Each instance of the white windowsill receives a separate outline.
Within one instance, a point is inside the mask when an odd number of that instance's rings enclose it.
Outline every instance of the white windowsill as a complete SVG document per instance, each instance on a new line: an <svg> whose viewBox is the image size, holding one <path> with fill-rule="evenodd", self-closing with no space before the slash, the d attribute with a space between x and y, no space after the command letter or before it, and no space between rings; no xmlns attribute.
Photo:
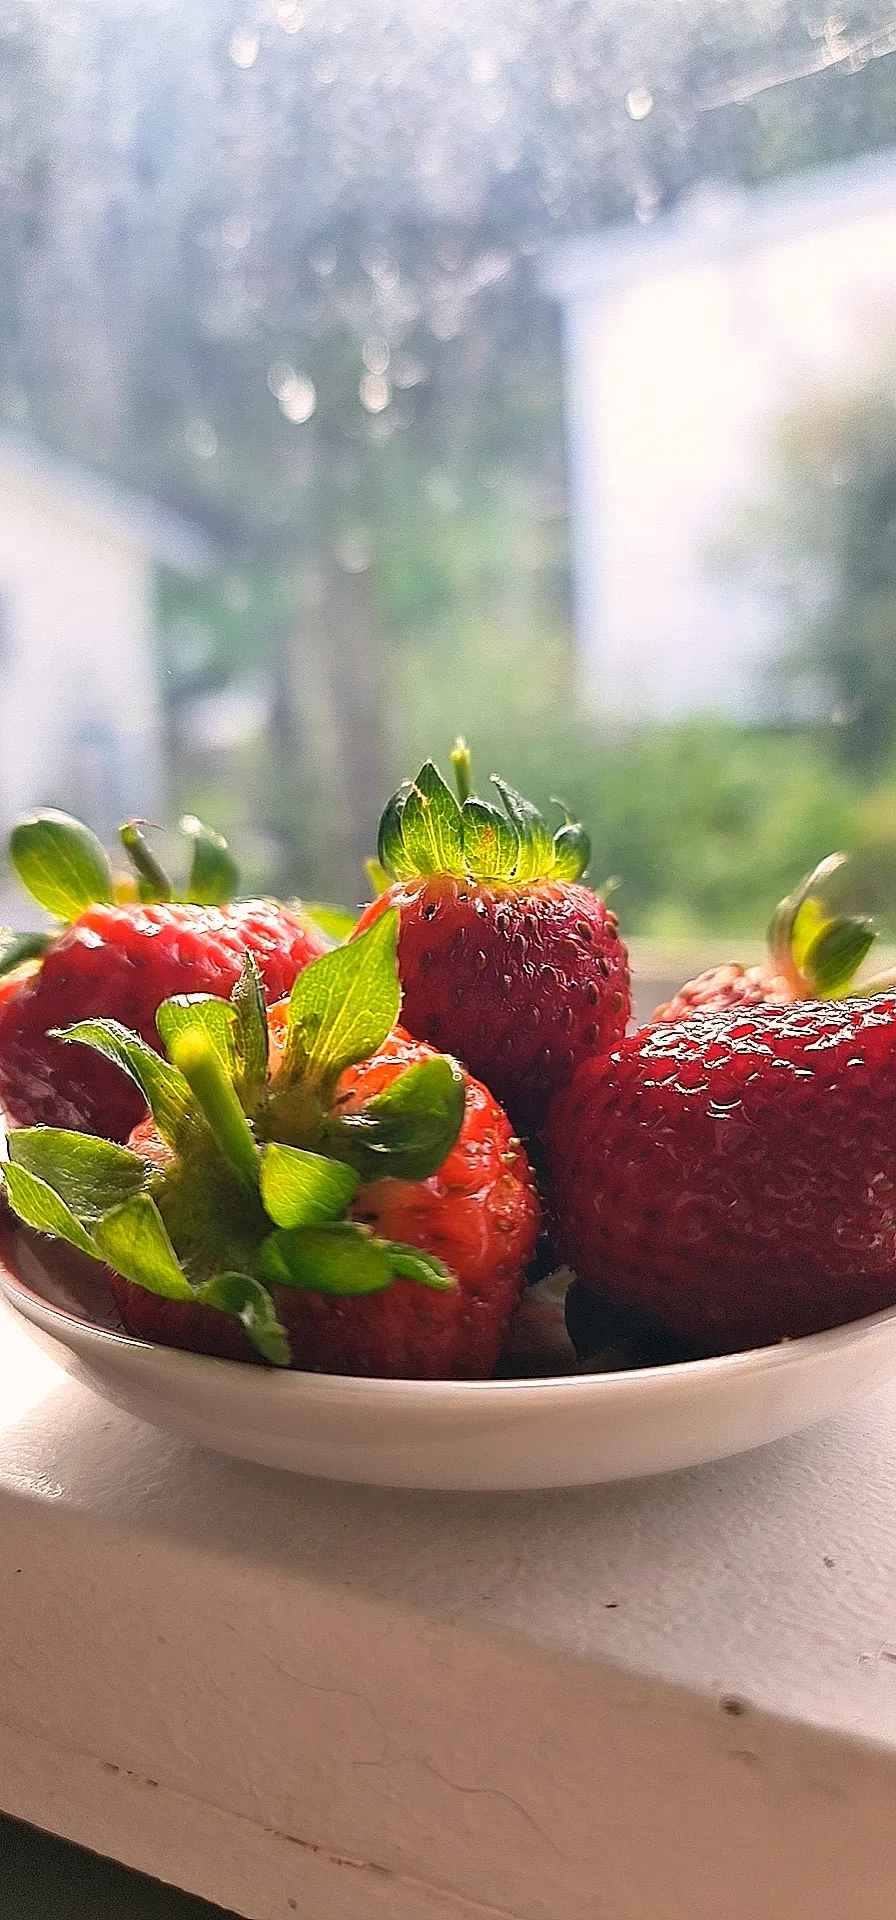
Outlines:
<svg viewBox="0 0 896 1920"><path fill-rule="evenodd" d="M203 1455L124 1416L63 1376L0 1309L0 1808L261 1920L630 1920L892 1920L896 1862L896 1389L832 1424L742 1460L639 1485L539 1495L448 1496L390 1493L302 1481Z"/></svg>

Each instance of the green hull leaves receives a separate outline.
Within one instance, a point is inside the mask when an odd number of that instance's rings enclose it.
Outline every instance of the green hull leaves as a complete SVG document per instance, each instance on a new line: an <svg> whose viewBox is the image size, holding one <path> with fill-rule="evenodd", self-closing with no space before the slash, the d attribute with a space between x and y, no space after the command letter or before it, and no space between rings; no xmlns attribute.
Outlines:
<svg viewBox="0 0 896 1920"><path fill-rule="evenodd" d="M401 999L397 968L398 912L387 906L366 933L311 962L295 983L289 1005L284 1056L272 1081L268 1077L268 1019L257 965L249 954L229 1002L206 995L175 996L158 1008L157 1023L168 1061L113 1019L82 1020L57 1037L89 1046L132 1076L148 1103L159 1139L148 1136L142 1151L70 1131L37 1127L12 1132L5 1176L10 1203L24 1221L104 1262L129 1282L170 1302L222 1312L239 1321L256 1350L270 1365L291 1366L293 1352L269 1288L301 1289L344 1299L385 1291L397 1280L443 1291L457 1284L433 1254L375 1237L369 1227L347 1217L363 1184L387 1178L422 1181L440 1167L456 1141L465 1111L466 1079L457 1062L437 1054L396 1073L390 1085L353 1111L332 1104L342 1072L377 1052L395 1025ZM431 784L434 805L444 804L436 782ZM448 794L457 822L461 811Z"/></svg>
<svg viewBox="0 0 896 1920"><path fill-rule="evenodd" d="M330 1226L277 1232L269 1237L261 1251L261 1273L270 1284L311 1290L346 1297L365 1295L386 1290L393 1283L394 1271L387 1244L373 1238L367 1230L353 1223L340 1222Z"/></svg>
<svg viewBox="0 0 896 1920"><path fill-rule="evenodd" d="M187 890L187 899L197 904L211 906L224 905L232 900L239 886L239 869L223 837L191 814L180 820L181 830L193 841L193 854Z"/></svg>
<svg viewBox="0 0 896 1920"><path fill-rule="evenodd" d="M462 1070L451 1057L439 1055L408 1068L380 1093L355 1111L326 1115L320 1132L327 1151L352 1164L367 1184L387 1177L413 1181L426 1179L440 1167L457 1140L464 1116L467 1083Z"/></svg>
<svg viewBox="0 0 896 1920"><path fill-rule="evenodd" d="M93 1238L101 1254L118 1273L151 1293L170 1299L193 1300L193 1290L181 1267L158 1209L149 1194L139 1194L106 1215L95 1225Z"/></svg>
<svg viewBox="0 0 896 1920"><path fill-rule="evenodd" d="M91 1238L70 1209L50 1185L24 1168L10 1162L2 1168L3 1175L11 1205L23 1221L40 1232L59 1238L83 1252L97 1257L97 1250Z"/></svg>
<svg viewBox="0 0 896 1920"><path fill-rule="evenodd" d="M196 1299L200 1304L213 1307L238 1319L242 1324L250 1341L265 1360L275 1366L290 1367L292 1358L287 1333L278 1318L270 1293L260 1282L243 1273L228 1272L217 1275L196 1290Z"/></svg>
<svg viewBox="0 0 896 1920"><path fill-rule="evenodd" d="M171 1147L176 1147L195 1112L188 1085L183 1076L137 1036L114 1020L93 1019L80 1022L65 1030L58 1030L55 1036L68 1042L88 1045L128 1073L140 1088L149 1107L160 1135Z"/></svg>
<svg viewBox="0 0 896 1920"><path fill-rule="evenodd" d="M36 1127L12 1131L9 1136L10 1162L50 1185L82 1224L86 1225L139 1192L145 1182L144 1164L125 1148L104 1140L61 1129Z"/></svg>
<svg viewBox="0 0 896 1920"><path fill-rule="evenodd" d="M363 936L321 957L299 974L290 997L284 1070L288 1076L301 1076L309 1087L329 1091L345 1068L368 1057L386 1039L398 1017L401 997L396 964L398 913L387 908Z"/></svg>
<svg viewBox="0 0 896 1920"><path fill-rule="evenodd" d="M11 861L21 882L34 899L50 913L65 921L75 920L88 906L97 903L111 904L114 897L112 868L107 854L95 834L71 816L53 809L24 816L12 829L9 848Z"/></svg>
<svg viewBox="0 0 896 1920"><path fill-rule="evenodd" d="M568 818L554 835L539 810L496 774L492 778L504 811L474 796L469 751L460 740L451 755L460 798L459 804L433 761L426 762L413 782L404 782L387 804L380 822L377 863L369 863L378 892L382 875L389 881L413 880L439 874L480 882L522 886L546 879L577 881L584 875L590 856L590 843L584 827Z"/></svg>
<svg viewBox="0 0 896 1920"><path fill-rule="evenodd" d="M360 1184L358 1175L350 1166L316 1153L270 1142L262 1151L260 1187L262 1202L266 1212L275 1225L283 1229L309 1226L337 1219L351 1202Z"/></svg>

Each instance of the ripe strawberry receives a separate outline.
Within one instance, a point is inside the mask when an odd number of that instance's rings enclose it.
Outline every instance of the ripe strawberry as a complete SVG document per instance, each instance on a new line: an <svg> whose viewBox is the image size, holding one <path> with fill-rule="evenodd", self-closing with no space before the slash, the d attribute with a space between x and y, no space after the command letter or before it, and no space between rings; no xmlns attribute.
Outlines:
<svg viewBox="0 0 896 1920"><path fill-rule="evenodd" d="M12 1205L30 1224L69 1239L107 1262L107 1277L129 1330L150 1339L225 1357L347 1373L430 1378L487 1376L493 1369L538 1231L540 1208L525 1155L493 1097L447 1058L393 1026L400 1002L396 965L397 915L391 913L362 939L309 965L288 1001L266 1015L257 971L249 958L231 1001L182 995L159 1008L159 1026L172 1060L170 1067L113 1021L82 1021L66 1037L98 1048L135 1077L152 1109L125 1149L78 1134L39 1128L12 1133L6 1179Z"/></svg>
<svg viewBox="0 0 896 1920"><path fill-rule="evenodd" d="M258 900L225 905L237 873L223 842L191 821L196 846L189 901L172 901L170 885L134 826L123 829L123 838L140 876L140 899L116 897L138 891L134 883L116 886L107 855L87 829L62 814L43 814L24 820L13 832L10 852L21 877L40 903L70 923L51 935L7 936L4 965L14 969L0 985L0 1103L12 1125L40 1123L87 1129L124 1141L144 1108L135 1086L99 1056L65 1049L51 1031L97 1013L115 1018L157 1049L156 1008L175 993L200 992L227 995L236 983L247 948L256 958L268 1000L287 992L298 972L328 944L311 920L302 921L273 903Z"/></svg>
<svg viewBox="0 0 896 1920"><path fill-rule="evenodd" d="M661 1322L671 1331L719 1353L811 1333L873 1312L896 1301L896 1178L886 1125L896 1082L896 994L871 998L705 1014L700 1020L648 1027L630 1036L610 1057L586 1061L553 1106L548 1127L549 1164L561 1250L582 1281Z"/></svg>
<svg viewBox="0 0 896 1920"><path fill-rule="evenodd" d="M705 970L682 986L670 1000L655 1009L653 1021L677 1021L698 1014L732 1008L791 1004L798 1000L842 997L877 935L867 918L829 912L820 896L828 879L846 864L846 856L836 853L820 863L795 891L779 904L768 932L769 958L765 963L746 967L733 961Z"/></svg>
<svg viewBox="0 0 896 1920"><path fill-rule="evenodd" d="M456 1290L436 1294L407 1280L397 1280L387 1294L335 1301L320 1294L291 1292L278 1297L298 1365L316 1370L392 1376L476 1378L491 1374L520 1291L522 1277L533 1254L541 1212L526 1156L504 1112L484 1085L467 1076L464 1114L457 1140L437 1170L426 1180L383 1179L361 1188L350 1214L378 1236L435 1254L457 1281ZM355 1113L411 1066L440 1056L398 1027L370 1058L341 1075L333 1111ZM282 1018L283 1009L272 1009L271 1025Z"/></svg>
<svg viewBox="0 0 896 1920"><path fill-rule="evenodd" d="M431 761L388 804L380 825L379 858L387 890L364 911L357 930L363 932L390 906L400 912L399 966L404 993L402 1021L412 1033L452 1052L494 1092L523 1134L534 1135L542 1124L550 1096L567 1083L582 1055L608 1050L623 1036L631 1010L628 959L614 915L580 879L591 853L585 829L569 820L553 836L537 810L494 775L504 811L472 797L469 756L460 742L452 756L458 781L460 805Z"/></svg>

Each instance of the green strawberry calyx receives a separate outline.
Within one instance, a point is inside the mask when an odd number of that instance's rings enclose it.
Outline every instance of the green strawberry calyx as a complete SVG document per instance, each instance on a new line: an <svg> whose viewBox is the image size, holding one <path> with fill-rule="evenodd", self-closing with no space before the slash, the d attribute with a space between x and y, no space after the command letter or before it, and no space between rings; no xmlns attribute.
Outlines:
<svg viewBox="0 0 896 1920"><path fill-rule="evenodd" d="M92 830L69 814L51 808L22 815L12 829L9 844L9 860L26 891L57 923L70 924L93 904L113 905L136 897L145 904L179 900L202 905L226 905L234 898L239 884L239 870L224 838L190 814L179 823L192 851L185 888L179 893L153 851L144 830L147 823L131 819L120 828L119 836L131 870L129 876L116 875L109 854ZM0 928L0 977L30 963L39 962L56 936L55 931L19 933Z"/></svg>
<svg viewBox="0 0 896 1920"><path fill-rule="evenodd" d="M130 867L126 873L116 873L108 853L94 832L71 815L50 808L21 815L10 834L9 859L27 893L58 923L54 930L21 933L0 927L0 977L41 961L62 926L75 922L87 908L97 904L121 905L136 899L144 905L177 901L207 907L225 907L233 901L239 889L240 870L224 837L189 813L178 822L191 850L184 887L177 889L151 846L144 821L130 819L119 828L119 838ZM293 901L285 908L286 912L332 944L347 938L356 918L344 908Z"/></svg>
<svg viewBox="0 0 896 1920"><path fill-rule="evenodd" d="M2 1173L12 1208L27 1225L70 1243L156 1296L215 1307L239 1320L257 1351L272 1365L291 1365L291 1352L271 1288L296 1287L342 1296L381 1292L400 1277L442 1291L456 1283L435 1254L379 1237L349 1215L361 1187L388 1178L422 1182L440 1167L458 1137L465 1110L466 1076L451 1057L436 1054L399 1071L382 1091L354 1105L338 1090L342 1072L376 1053L394 1027L401 1003L396 963L398 916L393 908L356 941L322 955L298 976L288 1003L282 1058L270 1065L268 1023L257 965L249 952L231 998L180 995L162 1004L156 1018L166 1058L114 1020L87 1019L57 1034L68 1043L88 1045L126 1071L141 1089L153 1120L153 1139L146 1152L62 1129L35 1127L11 1131Z"/></svg>
<svg viewBox="0 0 896 1920"><path fill-rule="evenodd" d="M877 937L875 926L867 916L836 912L824 901L828 882L849 863L847 855L837 852L823 860L777 908L770 925L768 941L773 970L787 981L796 999L835 999L881 989L869 981L856 988L853 979Z"/></svg>
<svg viewBox="0 0 896 1920"><path fill-rule="evenodd" d="M502 806L477 798L474 792L470 755L464 741L458 740L451 755L458 795L454 794L433 761L426 761L414 780L404 782L388 802L380 822L376 862L368 862L368 873L377 891L384 891L394 880L408 880L431 874L446 874L477 881L522 885L544 879L574 882L583 877L590 858L590 842L583 826L574 820L561 802L564 822L553 832L538 809L496 774L490 777Z"/></svg>

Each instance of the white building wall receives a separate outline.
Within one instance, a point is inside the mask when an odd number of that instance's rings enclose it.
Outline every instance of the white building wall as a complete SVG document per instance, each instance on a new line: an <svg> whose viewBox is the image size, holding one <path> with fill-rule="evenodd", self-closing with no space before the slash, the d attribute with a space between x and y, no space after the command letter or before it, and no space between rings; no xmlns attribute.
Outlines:
<svg viewBox="0 0 896 1920"><path fill-rule="evenodd" d="M53 804L84 815L105 835L129 812L157 818L164 806L159 699L155 679L152 562L139 546L15 470L6 471L0 458L0 830L6 830L16 813L31 806Z"/></svg>
<svg viewBox="0 0 896 1920"><path fill-rule="evenodd" d="M739 537L748 549L747 517L776 484L769 447L776 419L831 381L861 387L896 350L896 157L890 154L859 167L738 196L706 196L703 204L660 219L645 232L622 230L563 245L547 272L547 285L564 301L576 629L583 696L611 717L660 719L706 709L752 718L768 710L774 698L766 664L790 639L781 605L729 559Z"/></svg>

